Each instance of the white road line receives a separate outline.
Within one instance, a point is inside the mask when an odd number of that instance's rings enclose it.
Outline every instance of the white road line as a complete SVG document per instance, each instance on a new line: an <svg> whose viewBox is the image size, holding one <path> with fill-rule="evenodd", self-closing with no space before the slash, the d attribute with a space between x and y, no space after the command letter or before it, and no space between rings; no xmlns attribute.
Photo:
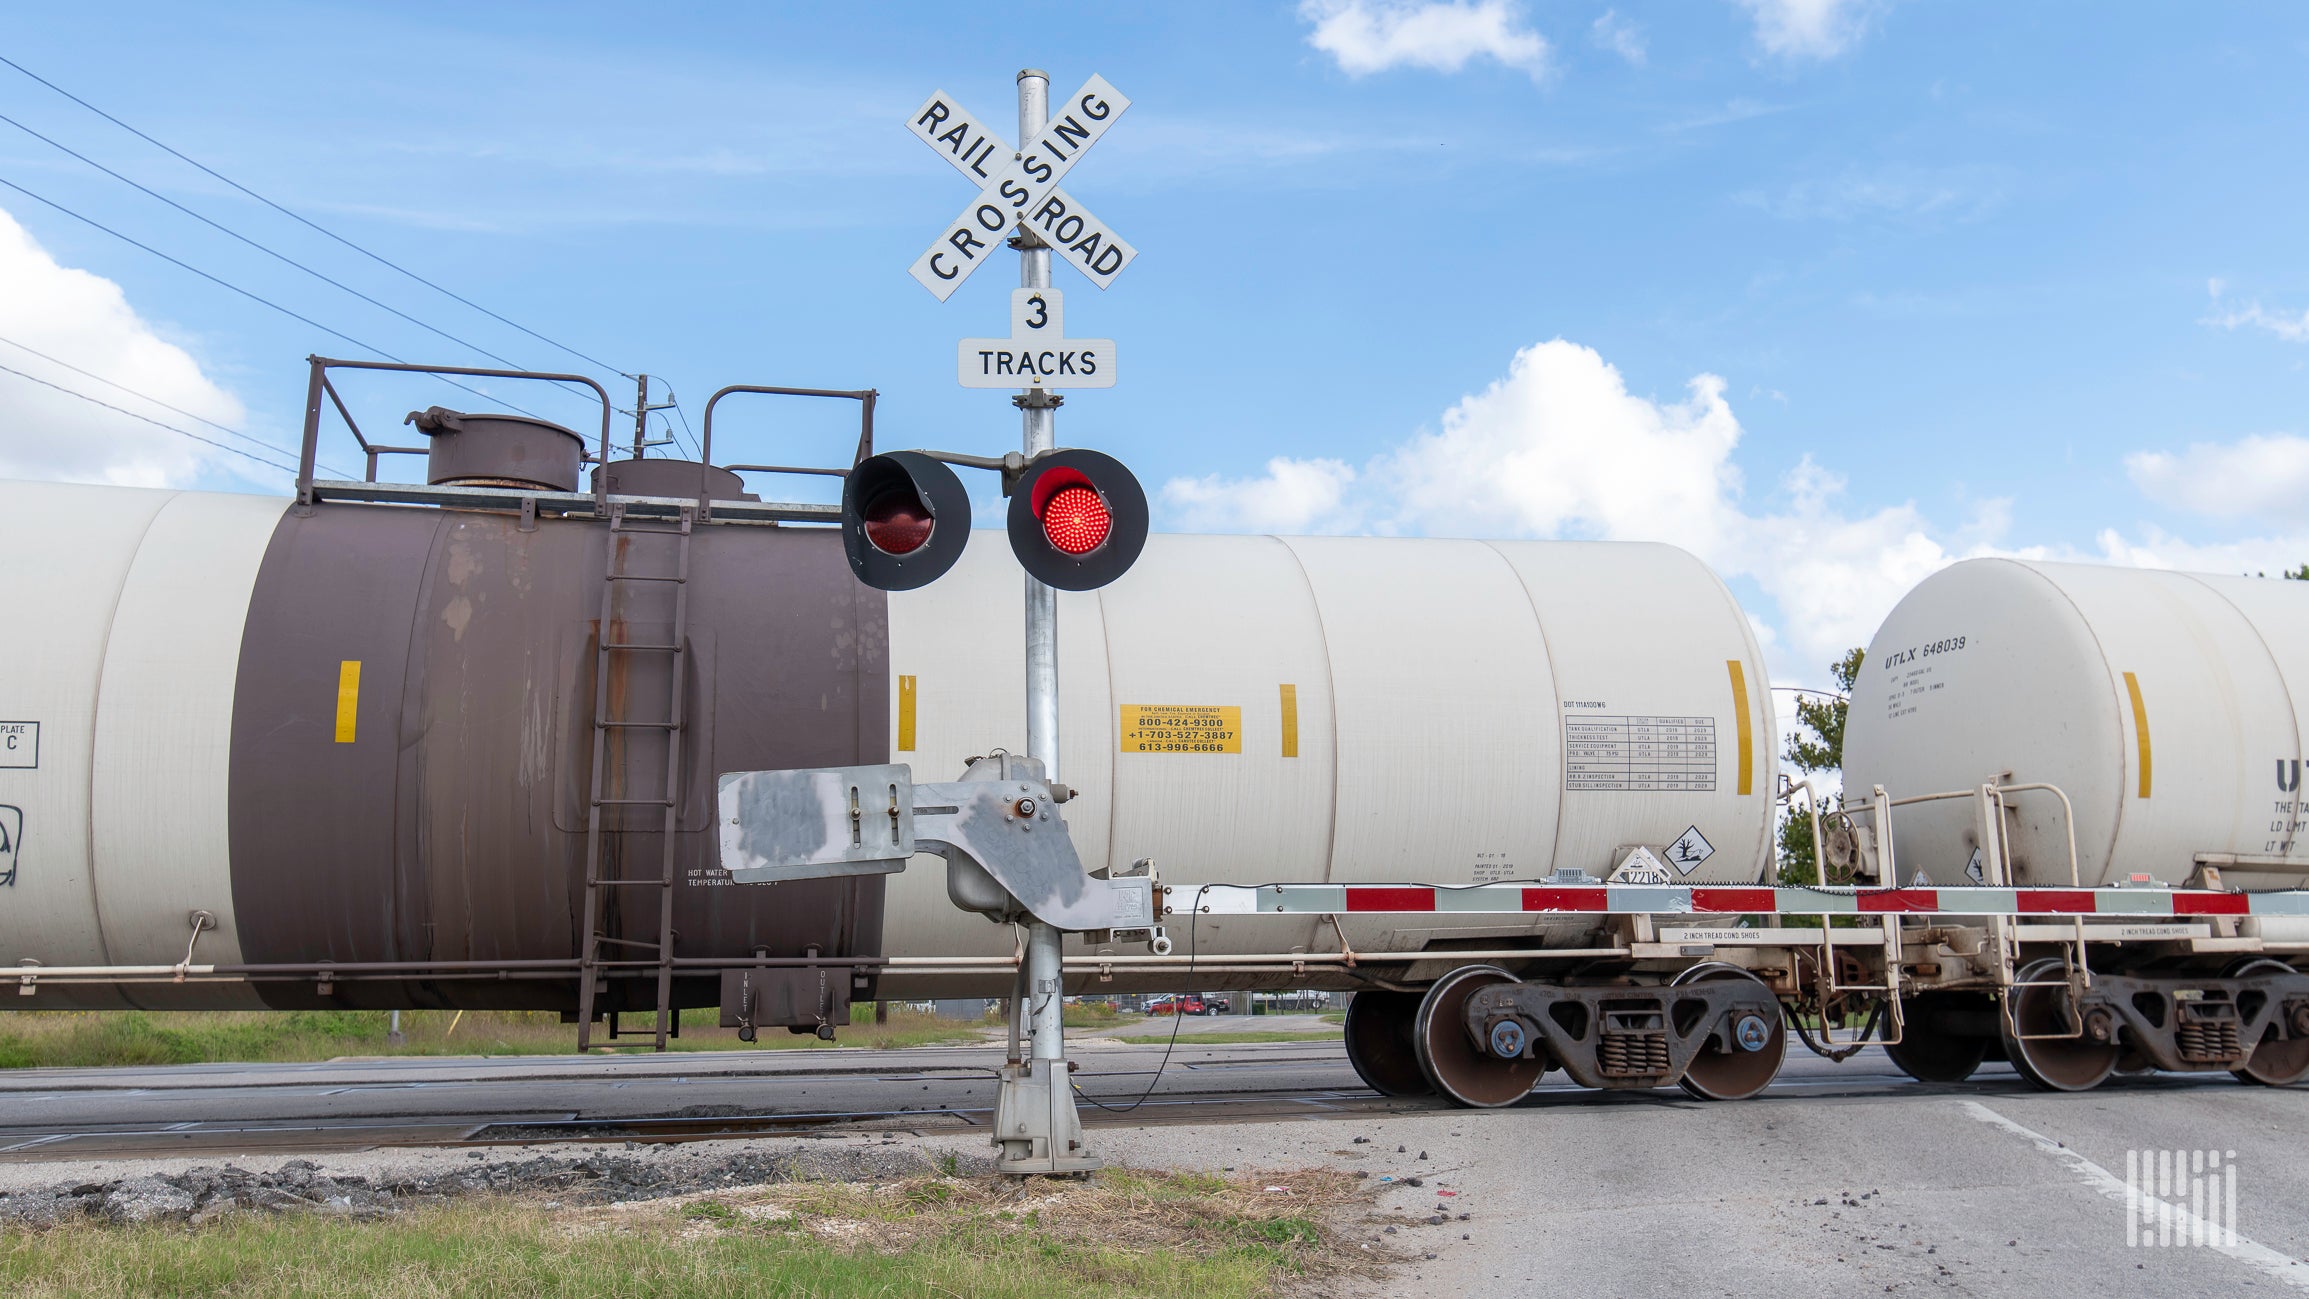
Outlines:
<svg viewBox="0 0 2309 1299"><path fill-rule="evenodd" d="M2309 1266L2294 1258L2199 1218L2180 1202L2163 1202L2164 1211L2174 1219L2177 1234L2184 1227L2192 1234L2202 1231L2208 1246L2296 1289L2309 1289ZM2022 1138L2066 1163L2079 1177L2080 1182L2125 1205L2128 1212L2136 1211L2138 1191L2124 1180L2053 1139L2024 1126L1973 1100L1957 1102L1971 1117ZM2235 1244L2211 1243L2227 1235Z"/></svg>

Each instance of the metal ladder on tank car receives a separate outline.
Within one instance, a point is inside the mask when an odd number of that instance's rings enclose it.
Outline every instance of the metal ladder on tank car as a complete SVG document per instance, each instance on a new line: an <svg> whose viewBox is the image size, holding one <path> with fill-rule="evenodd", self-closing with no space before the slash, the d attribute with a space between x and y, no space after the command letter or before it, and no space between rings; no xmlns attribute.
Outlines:
<svg viewBox="0 0 2309 1299"><path fill-rule="evenodd" d="M614 1043L620 1036L653 1036L655 1049L664 1050L678 1028L672 1003L674 943L673 917L678 819L683 799L682 740L685 733L686 623L690 552L696 512L686 506L668 526L638 526L614 500L610 509L596 657L592 771L586 835L585 902L578 1023L580 1053ZM604 808L651 807L659 809L659 874L654 877L624 874L641 853L620 852L618 875L605 874L602 821ZM662 797L638 798L620 786L618 798L604 796L613 732L634 736L656 733L665 739L666 773ZM612 972L655 967L656 976L655 1016L651 1030L621 1032L616 1009L606 1011L607 1043L593 1038L597 999ZM610 690L615 655L665 654L670 656L667 706L656 716L634 716L629 691ZM672 587L671 634L663 644L612 638L629 635L636 619L616 616L625 590L661 584ZM611 932L624 913L623 890L658 890L658 933L655 942L614 936ZM672 538L675 550L672 574L635 573L628 564L638 546L624 540L644 538ZM649 960L623 956L620 952L648 952ZM640 835L628 835L624 842L629 847Z"/></svg>

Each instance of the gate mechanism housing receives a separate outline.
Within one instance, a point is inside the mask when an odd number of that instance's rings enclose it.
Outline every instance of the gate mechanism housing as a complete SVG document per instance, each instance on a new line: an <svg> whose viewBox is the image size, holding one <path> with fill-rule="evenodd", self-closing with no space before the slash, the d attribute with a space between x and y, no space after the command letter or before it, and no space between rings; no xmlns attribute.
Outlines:
<svg viewBox="0 0 2309 1299"><path fill-rule="evenodd" d="M1146 929L1156 923L1152 877L1094 878L1083 868L1040 762L1010 754L972 759L961 781L917 785L904 764L723 774L718 785L721 862L737 883L767 883L902 870L916 851L936 853L949 861L949 891L959 905L1007 919L1021 911L1065 931Z"/></svg>

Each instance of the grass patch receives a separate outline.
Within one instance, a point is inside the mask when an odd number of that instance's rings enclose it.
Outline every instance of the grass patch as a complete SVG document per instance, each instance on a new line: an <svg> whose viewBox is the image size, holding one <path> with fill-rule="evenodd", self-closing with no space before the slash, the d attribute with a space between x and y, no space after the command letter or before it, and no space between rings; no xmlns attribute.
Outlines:
<svg viewBox="0 0 2309 1299"><path fill-rule="evenodd" d="M1341 1030L1311 1030L1305 1031L1271 1030L1247 1030L1180 1033L1177 1040L1183 1044L1224 1044L1318 1041L1338 1040L1343 1035ZM1121 1041L1133 1043L1164 1043L1172 1040L1168 1032L1152 1036L1141 1035L1120 1037Z"/></svg>
<svg viewBox="0 0 2309 1299"><path fill-rule="evenodd" d="M303 1062L343 1056L451 1056L573 1053L577 1030L551 1012L477 1012L403 1011L404 1044L388 1043L389 1014L381 1011L187 1012L104 1011L100 1012L28 1011L0 1016L0 1068L135 1066L223 1062ZM884 1049L982 1041L981 1025L893 1009L888 1023L859 1022L841 1029L836 1044L778 1029L763 1030L752 1045L739 1041L734 1030L719 1028L716 1009L684 1011L681 1037L669 1044L677 1051L855 1048Z"/></svg>
<svg viewBox="0 0 2309 1299"><path fill-rule="evenodd" d="M1110 1003L1088 1002L1063 1006L1062 1023L1065 1028L1110 1028L1140 1023L1146 1019L1145 1015L1120 1010ZM995 1022L1001 1022L997 1016Z"/></svg>
<svg viewBox="0 0 2309 1299"><path fill-rule="evenodd" d="M1248 1299L1378 1264L1368 1251L1352 1257L1326 1220L1364 1204L1364 1190L1337 1170L1307 1170L1239 1179L1110 1169L1083 1183L925 1177L884 1184L799 1183L634 1205L563 1210L513 1198L472 1201L366 1222L316 1215L233 1215L202 1226L112 1228L88 1221L42 1231L0 1230L0 1291L18 1299L148 1295L337 1299L382 1294L433 1299L625 1296L984 1296L995 1299L1047 1296Z"/></svg>

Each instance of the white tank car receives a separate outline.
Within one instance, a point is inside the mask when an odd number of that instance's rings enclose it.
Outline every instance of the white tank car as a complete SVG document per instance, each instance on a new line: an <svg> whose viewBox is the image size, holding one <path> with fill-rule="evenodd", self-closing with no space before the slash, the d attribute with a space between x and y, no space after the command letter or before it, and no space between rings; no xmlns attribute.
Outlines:
<svg viewBox="0 0 2309 1299"><path fill-rule="evenodd" d="M2309 583L1982 558L1953 565L1925 581L1899 603L1872 641L1851 698L1844 752L1845 788L1856 803L1878 784L1895 797L1972 788L1989 782L2057 784L2073 802L2080 878L2087 887L2125 881L2138 872L2178 885L2201 864L2218 865L2231 888L2297 888L2309 883L2309 845L2300 841L2299 795L2305 708L2309 708ZM1920 871L1938 884L1964 885L1980 839L1971 803L1945 802L1903 808L1894 813L1895 868L1904 882ZM2070 869L2058 802L2041 795L2016 795L2006 829L2016 883L2066 885Z"/></svg>
<svg viewBox="0 0 2309 1299"><path fill-rule="evenodd" d="M456 1005L553 1008L570 995L585 902L586 792L595 739L593 653L607 544L601 525L473 510L331 503L300 513L283 498L0 482L0 600L19 630L0 641L0 966L59 970L11 1008ZM1153 858L1167 883L1398 882L1451 885L1611 871L1629 846L1650 845L1686 884L1755 882L1769 863L1775 767L1766 676L1751 625L1717 577L1686 552L1651 544L1157 535L1128 575L1101 591L1060 596L1066 815L1092 869ZM688 618L693 651L675 924L684 956L1009 955L1012 932L952 906L936 858L882 880L733 888L711 860L710 772L897 760L927 780L955 779L968 756L1023 745L1022 576L1001 532L977 532L954 572L925 589L883 598L852 580L829 528L701 528ZM1512 939L1580 946L1594 918L1348 918L1354 948L1398 951ZM1310 918L1230 918L1171 926L1181 955L1336 951L1340 935ZM888 972L877 995L1003 993L1009 974L910 975ZM615 680L631 717L658 717L666 687L646 659ZM663 777L638 739L608 770L638 788ZM658 934L656 907L627 907L608 931L645 942ZM659 840L622 822L614 842L655 871ZM681 985L686 1004L712 1004L717 970ZM215 981L178 983L187 952Z"/></svg>
<svg viewBox="0 0 2309 1299"><path fill-rule="evenodd" d="M228 771L234 692L251 587L287 500L240 495L0 482L0 528L10 559L0 570L0 599L17 628L0 651L0 963L60 966L163 965L184 960L195 911L211 915L198 955L221 965L243 960L239 931L231 922L232 865L227 845ZM165 1004L203 1008L263 1008L248 985L171 989ZM74 1004L107 1008L132 1004L111 987L76 988Z"/></svg>
<svg viewBox="0 0 2309 1299"><path fill-rule="evenodd" d="M1658 544L1156 535L1126 578L1099 592L1060 595L1061 780L1082 792L1065 811L1088 867L1124 869L1148 857L1167 883L1479 882L1542 878L1563 867L1606 877L1631 845L1686 845L1679 883L1754 883L1769 861L1774 783L1773 728L1761 655L1749 621L1715 574L1686 552ZM980 532L946 578L890 600L893 760L912 763L919 779L950 779L990 745L1024 749L1023 581L1000 533ZM1009 954L1012 932L952 906L936 859L920 858L889 887L886 935L891 953ZM1346 940L1358 950L1402 951L1488 938L1582 942L1595 921L1566 916L1469 924L1423 915L1345 920ZM1338 949L1330 924L1302 917L1173 919L1173 942L1202 956ZM888 996L935 990L890 973Z"/></svg>

